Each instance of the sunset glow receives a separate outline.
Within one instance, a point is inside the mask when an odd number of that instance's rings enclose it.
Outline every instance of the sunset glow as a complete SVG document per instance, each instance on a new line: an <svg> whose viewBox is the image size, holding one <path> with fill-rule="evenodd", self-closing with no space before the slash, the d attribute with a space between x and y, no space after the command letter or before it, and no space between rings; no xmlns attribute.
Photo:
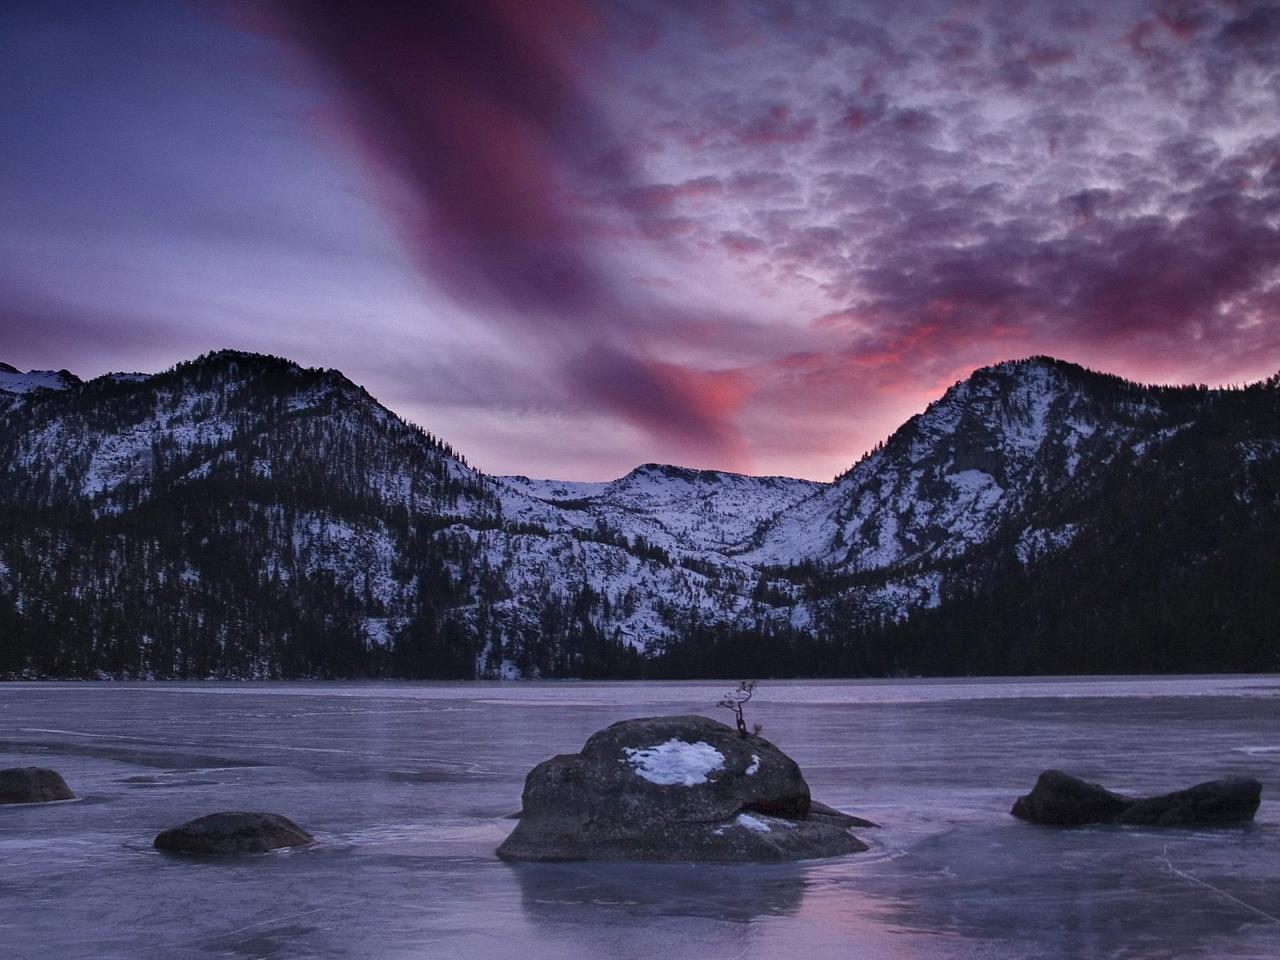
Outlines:
<svg viewBox="0 0 1280 960"><path fill-rule="evenodd" d="M444 437L486 471L584 479L613 478L645 460L828 479L978 365L1044 353L1143 381L1231 383L1280 370L1280 8L1256 2L916 3L447 2L400 6L278 0L267 4L51 3L8 5L0 15L0 109L7 135L0 171L0 359L22 368L68 368L85 377L117 369L153 370L222 346L264 352L343 371L397 412Z"/></svg>

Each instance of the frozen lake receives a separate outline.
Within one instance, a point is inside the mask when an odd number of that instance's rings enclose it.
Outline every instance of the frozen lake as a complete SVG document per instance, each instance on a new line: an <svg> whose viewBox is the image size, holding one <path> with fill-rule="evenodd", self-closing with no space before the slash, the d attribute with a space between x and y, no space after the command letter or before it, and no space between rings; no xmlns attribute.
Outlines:
<svg viewBox="0 0 1280 960"><path fill-rule="evenodd" d="M506 865L495 859L529 767L555 753L577 751L591 732L623 717L690 712L730 718L711 707L732 683L360 684L0 684L0 766L41 765L57 768L82 800L0 810L0 953L11 958L555 958L1004 958L1280 957L1280 677L765 683L746 716L801 764L816 798L883 824L860 833L873 851L832 861L782 865ZM1007 809L1045 767L1059 767L1120 791L1163 792L1229 774L1262 779L1263 801L1255 825L1214 829L1040 828L1014 820ZM247 858L199 861L152 851L154 834L187 819L222 809L267 810L293 818L322 841L310 849Z"/></svg>

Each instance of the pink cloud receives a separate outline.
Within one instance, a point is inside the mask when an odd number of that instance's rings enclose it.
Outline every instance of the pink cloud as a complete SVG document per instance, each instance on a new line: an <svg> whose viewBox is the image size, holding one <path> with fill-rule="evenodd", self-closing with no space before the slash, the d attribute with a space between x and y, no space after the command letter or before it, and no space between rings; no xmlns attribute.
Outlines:
<svg viewBox="0 0 1280 960"><path fill-rule="evenodd" d="M749 470L750 453L738 432L727 425L741 409L752 387L745 371L738 369L715 371L701 370L596 346L568 365L564 376L612 413L616 413L630 423L662 439L690 462L719 464L729 469Z"/></svg>
<svg viewBox="0 0 1280 960"><path fill-rule="evenodd" d="M361 150L409 249L430 281L490 319L541 341L544 351L565 358L565 382L583 406L600 405L659 437L690 437L736 458L741 444L730 421L739 404L723 402L730 393L723 378L650 358L646 330L698 323L696 315L646 296L654 284L636 284L600 241L611 236L667 243L693 232L693 221L677 212L682 204L713 201L722 188L712 176L669 184L644 183L632 158L587 90L601 79L589 49L610 40L609 28L593 6L569 0L530 4L500 0L364 8L341 2L275 0L280 31L335 90L349 131Z"/></svg>
<svg viewBox="0 0 1280 960"><path fill-rule="evenodd" d="M773 431L807 418L809 442L842 451L885 423L872 410L894 410L983 363L1045 351L1079 359L1110 358L1117 372L1236 366L1275 324L1264 294L1280 262L1275 145L1265 146L1274 94L1241 86L1239 59L1267 67L1267 45L1278 27L1265 7L1213 8L1194 3L1123 4L1116 11L939 5L913 16L852 19L837 5L816 4L803 16L780 16L734 5L614 7L565 1L536 7L497 0L364 16L339 3L279 2L288 35L339 91L347 120L423 273L482 318L538 340L571 405L617 417L683 456L711 457L737 466L781 446ZM1239 122L1237 135L1226 139L1178 133ZM1151 97L1153 119L1134 125L1128 111Z"/></svg>

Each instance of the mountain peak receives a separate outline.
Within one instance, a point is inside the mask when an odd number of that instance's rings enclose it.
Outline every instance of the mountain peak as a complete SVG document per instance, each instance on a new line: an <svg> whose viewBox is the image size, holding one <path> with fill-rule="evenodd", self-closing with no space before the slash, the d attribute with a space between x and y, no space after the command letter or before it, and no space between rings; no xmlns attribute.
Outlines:
<svg viewBox="0 0 1280 960"><path fill-rule="evenodd" d="M719 471L701 470L696 468L652 462L648 462L635 467L619 480L637 479L648 477L659 477L669 479L684 479L691 480L705 474L713 478Z"/></svg>
<svg viewBox="0 0 1280 960"><path fill-rule="evenodd" d="M242 366L254 369L271 370L296 374L322 371L305 368L294 361L278 356L228 348L223 348L202 355L192 360L177 364L173 369L177 371L191 368L208 367L237 369Z"/></svg>
<svg viewBox="0 0 1280 960"><path fill-rule="evenodd" d="M1015 370L1044 368L1067 369L1085 371L1085 368L1073 362L1064 360L1045 354L1036 354L1025 357L1009 359L985 366L974 372L986 370Z"/></svg>
<svg viewBox="0 0 1280 960"><path fill-rule="evenodd" d="M1006 360L978 368L965 380L958 381L957 385L973 380L985 380L993 377L1022 378L1050 373L1056 374L1069 382L1083 386L1117 388L1129 391L1146 390L1155 387L1166 390L1193 392L1203 388L1188 384L1175 385L1142 382L1047 355L1040 354L1023 358Z"/></svg>
<svg viewBox="0 0 1280 960"><path fill-rule="evenodd" d="M79 385L81 381L67 370L31 370L23 373L16 368L6 363L0 363L0 392L18 395L25 395L37 390L46 390L61 391Z"/></svg>
<svg viewBox="0 0 1280 960"><path fill-rule="evenodd" d="M381 411L381 415L395 416L362 387L335 368L306 367L285 357L232 349L221 349L204 354L192 360L179 363L158 376L170 376L180 378L193 378L197 381L210 377L232 381L258 381L291 391L300 389L309 390L317 387L334 392L351 401L371 403Z"/></svg>

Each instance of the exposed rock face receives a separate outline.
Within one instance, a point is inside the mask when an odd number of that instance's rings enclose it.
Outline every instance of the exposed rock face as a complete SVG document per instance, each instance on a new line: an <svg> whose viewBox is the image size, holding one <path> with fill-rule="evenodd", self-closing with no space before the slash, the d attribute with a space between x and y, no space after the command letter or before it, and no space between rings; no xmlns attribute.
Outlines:
<svg viewBox="0 0 1280 960"><path fill-rule="evenodd" d="M578 754L556 756L534 767L525 781L522 815L516 828L497 852L505 860L679 860L776 861L839 855L868 849L848 828L868 823L811 802L808 786L795 762L762 737L742 736L724 724L697 715L624 720L594 734Z"/></svg>
<svg viewBox="0 0 1280 960"><path fill-rule="evenodd" d="M852 827L877 828L880 826L869 820L848 814L817 801L811 801L809 813L807 819L816 822L828 822L846 828Z"/></svg>
<svg viewBox="0 0 1280 960"><path fill-rule="evenodd" d="M285 817L276 814L247 812L220 812L198 818L160 833L155 839L154 846L162 850L192 854L230 854L259 853L281 848L303 845L312 842L312 836Z"/></svg>
<svg viewBox="0 0 1280 960"><path fill-rule="evenodd" d="M60 774L51 769L34 767L0 769L0 804L33 803L75 799L74 793L70 790Z"/></svg>
<svg viewBox="0 0 1280 960"><path fill-rule="evenodd" d="M1181 791L1142 799L1123 796L1056 770L1048 770L1040 775L1031 793L1018 799L1011 810L1013 815L1030 822L1053 825L1076 825L1090 823L1114 823L1152 825L1206 824L1244 822L1252 819L1260 803L1261 783L1251 778L1232 778L1203 783Z"/></svg>

